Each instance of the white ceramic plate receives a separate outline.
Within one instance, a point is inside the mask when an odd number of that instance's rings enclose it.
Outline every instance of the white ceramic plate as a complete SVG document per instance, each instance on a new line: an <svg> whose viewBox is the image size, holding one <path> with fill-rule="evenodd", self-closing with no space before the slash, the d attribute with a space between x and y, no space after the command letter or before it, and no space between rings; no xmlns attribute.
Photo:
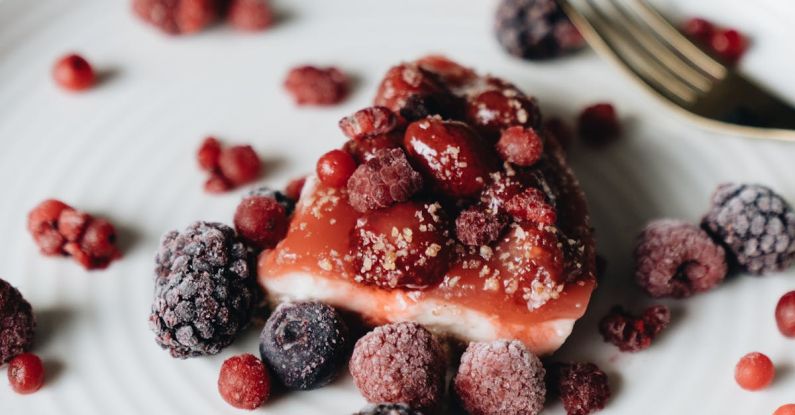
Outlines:
<svg viewBox="0 0 795 415"><path fill-rule="evenodd" d="M218 395L215 384L221 361L234 353L257 352L256 330L252 330L218 356L184 361L174 360L156 346L146 323L152 294L152 257L162 233L200 218L228 222L242 191L223 196L208 196L201 191L203 177L195 167L194 152L202 136L214 133L231 142L253 142L268 164L264 183L281 188L289 178L311 170L318 155L343 142L335 121L370 101L380 77L391 64L438 51L484 71L508 78L539 97L546 111L571 118L581 106L601 99L615 102L626 121L626 136L619 144L598 152L575 146L571 158L589 197L601 249L610 260L608 277L598 290L593 304L560 355L595 361L611 375L615 396L604 414L770 414L779 404L795 401L795 342L785 340L776 330L772 312L780 294L795 288L795 270L761 278L738 276L712 292L689 300L668 302L674 309L674 324L651 349L637 354L622 354L600 340L594 325L610 305L617 303L640 306L648 301L630 284L630 253L637 230L649 219L667 215L697 221L717 183L730 180L764 182L795 202L795 145L714 136L697 131L666 112L591 53L538 65L510 59L499 50L490 32L494 1L461 0L341 1L296 0L276 2L286 16L279 26L263 34L245 35L221 26L193 37L168 38L132 18L127 1L0 0L0 249L0 276L18 286L35 307L39 322L37 351L47 363L47 387L25 398L0 385L0 414L237 414ZM673 17L701 14L745 29L755 40L743 69L795 101L795 81L792 77L795 10L789 1L716 0L695 2L682 0L661 3ZM38 201L55 196L87 211L108 217L121 228L125 257L105 271L87 273L70 261L41 257L25 229L26 212ZM296 109L279 86L289 66L305 62L340 65L358 78L354 93L343 105L327 109ZM323 390L281 396L259 412L278 414L349 414L364 404L347 376ZM81 52L108 76L100 86L83 95L65 93L54 86L49 71L57 56L72 50ZM733 381L733 366L741 355L754 350L764 351L779 364L781 375L770 389L757 393L742 392ZM559 403L546 413L563 414Z"/></svg>

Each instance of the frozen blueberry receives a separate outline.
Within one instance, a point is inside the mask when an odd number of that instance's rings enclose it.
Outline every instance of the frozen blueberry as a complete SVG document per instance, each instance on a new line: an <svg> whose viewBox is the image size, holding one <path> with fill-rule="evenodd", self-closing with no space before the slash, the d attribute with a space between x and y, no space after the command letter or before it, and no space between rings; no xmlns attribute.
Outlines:
<svg viewBox="0 0 795 415"><path fill-rule="evenodd" d="M496 33L498 41L505 50L513 55L532 60L553 58L581 48L584 44L584 39L555 0L502 0L497 10L496 17Z"/></svg>
<svg viewBox="0 0 795 415"><path fill-rule="evenodd" d="M344 357L348 350L348 329L338 312L331 306L316 302L283 303L276 308L265 324L260 337L260 354L283 385L290 389L307 390L321 387L331 382L344 362Z"/></svg>

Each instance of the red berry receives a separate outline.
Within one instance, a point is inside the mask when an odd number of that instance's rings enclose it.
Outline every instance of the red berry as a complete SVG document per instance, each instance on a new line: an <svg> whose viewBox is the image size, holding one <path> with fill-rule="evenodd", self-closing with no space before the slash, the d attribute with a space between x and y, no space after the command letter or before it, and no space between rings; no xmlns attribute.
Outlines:
<svg viewBox="0 0 795 415"><path fill-rule="evenodd" d="M543 153L543 143L541 138L537 132L532 128L527 128L520 126L514 126L506 129L502 132L499 141L497 142L496 149L499 154L504 160L520 166L530 166L536 163L541 157Z"/></svg>
<svg viewBox="0 0 795 415"><path fill-rule="evenodd" d="M215 137L207 137L201 144L197 154L198 163L201 169L208 171L212 171L218 168L220 156L222 149L220 142Z"/></svg>
<svg viewBox="0 0 795 415"><path fill-rule="evenodd" d="M237 186L245 184L256 180L261 171L261 162L258 156L252 147L248 145L239 145L225 148L221 151L218 163L221 174L233 185Z"/></svg>
<svg viewBox="0 0 795 415"><path fill-rule="evenodd" d="M89 63L82 57L76 54L70 54L59 59L56 63L53 69L53 76L55 80L62 88L73 91L79 91L86 90L95 84L95 74L93 69Z"/></svg>
<svg viewBox="0 0 795 415"><path fill-rule="evenodd" d="M253 410L263 405L269 398L271 386L269 375L263 362L251 354L243 354L229 358L223 362L218 379L218 390L223 399L233 407L241 409Z"/></svg>
<svg viewBox="0 0 795 415"><path fill-rule="evenodd" d="M795 415L795 404L786 404L781 406L772 414L775 415Z"/></svg>
<svg viewBox="0 0 795 415"><path fill-rule="evenodd" d="M86 228L92 217L86 213L69 208L62 211L62 212L58 220L58 231L68 242L78 242L83 236Z"/></svg>
<svg viewBox="0 0 795 415"><path fill-rule="evenodd" d="M670 323L670 311L666 305L655 305L646 309L641 316L634 316L619 306L614 306L604 318L599 322L599 329L605 341L612 343L624 352L637 352L649 348L653 341Z"/></svg>
<svg viewBox="0 0 795 415"><path fill-rule="evenodd" d="M702 18L695 17L686 21L682 28L682 31L691 38L703 42L708 42L712 36L715 30L714 25L709 21Z"/></svg>
<svg viewBox="0 0 795 415"><path fill-rule="evenodd" d="M215 194L220 193L226 192L230 190L234 187L223 175L216 173L212 173L207 179L204 184L204 188L206 192Z"/></svg>
<svg viewBox="0 0 795 415"><path fill-rule="evenodd" d="M521 193L526 186L519 179L516 175L509 175L504 172L498 172L491 175L489 184L486 187L481 195L481 202L489 209L496 212L506 213L505 209L508 202L515 196Z"/></svg>
<svg viewBox="0 0 795 415"><path fill-rule="evenodd" d="M349 81L346 75L338 69L333 67L324 68L306 65L293 68L288 73L285 81L284 86L298 105L319 105L319 106L336 104L343 100L347 94L349 85Z"/></svg>
<svg viewBox="0 0 795 415"><path fill-rule="evenodd" d="M116 246L116 232L114 226L109 222L103 219L91 218L80 241L78 242L69 242L64 246L64 250L86 269L103 269L107 267L112 260L119 258L122 255Z"/></svg>
<svg viewBox="0 0 795 415"><path fill-rule="evenodd" d="M416 62L421 68L434 73L444 82L451 86L458 87L471 82L477 79L477 74L472 69L459 64L442 55L428 55L417 60Z"/></svg>
<svg viewBox="0 0 795 415"><path fill-rule="evenodd" d="M133 10L140 18L167 33L172 34L187 34L200 31L214 21L218 13L216 0L133 0Z"/></svg>
<svg viewBox="0 0 795 415"><path fill-rule="evenodd" d="M452 100L450 92L435 73L429 71L413 63L406 63L390 68L380 84L374 101L376 105L383 106L410 119L416 119L427 115L444 114L450 115L447 108Z"/></svg>
<svg viewBox="0 0 795 415"><path fill-rule="evenodd" d="M775 314L777 325L781 333L786 337L795 338L795 291L790 291L782 296L778 302L776 307Z"/></svg>
<svg viewBox="0 0 795 415"><path fill-rule="evenodd" d="M394 288L422 289L437 284L448 267L451 252L447 218L438 204L429 205L416 202L404 202L386 208L368 212L358 219L351 238L351 247L356 281L389 289Z"/></svg>
<svg viewBox="0 0 795 415"><path fill-rule="evenodd" d="M578 132L580 136L586 143L597 146L603 145L612 141L618 137L620 133L620 124L614 107L608 103L598 103L585 108L580 115L578 119Z"/></svg>
<svg viewBox="0 0 795 415"><path fill-rule="evenodd" d="M466 245L477 246L487 245L498 239L500 235L507 225L509 221L507 216L503 214L495 212L480 205L475 205L462 211L456 219L455 223L456 227L456 235L459 241Z"/></svg>
<svg viewBox="0 0 795 415"><path fill-rule="evenodd" d="M715 32L710 39L710 45L712 49L720 58L729 63L734 63L738 61L746 50L747 42L744 36L736 30L732 29L727 29L725 30L720 30Z"/></svg>
<svg viewBox="0 0 795 415"><path fill-rule="evenodd" d="M495 152L467 125L456 121L443 121L439 118L427 118L411 123L405 133L404 144L407 152L420 171L443 194L453 197L473 197L478 195L485 185L490 173L497 168Z"/></svg>
<svg viewBox="0 0 795 415"><path fill-rule="evenodd" d="M348 153L342 150L335 149L321 156L317 163L316 170L317 175L321 182L329 186L338 188L346 185L348 180L355 170L357 166L352 156Z"/></svg>
<svg viewBox="0 0 795 415"><path fill-rule="evenodd" d="M58 230L58 222L62 212L73 209L61 201L50 199L42 202L33 209L28 216L28 229L41 251L45 255L58 255L63 254L63 246L66 241L64 237Z"/></svg>
<svg viewBox="0 0 795 415"><path fill-rule="evenodd" d="M423 187L423 181L421 175L412 168L407 159L403 149L388 149L377 151L371 159L358 166L347 182L348 202L357 211L364 212L390 206L397 203L406 201Z"/></svg>
<svg viewBox="0 0 795 415"><path fill-rule="evenodd" d="M306 180L306 176L297 178L290 181L285 188L285 195L290 199L294 201L299 201L300 197L302 191Z"/></svg>
<svg viewBox="0 0 795 415"><path fill-rule="evenodd" d="M373 106L358 111L351 115L344 118L339 121L339 127L348 138L358 140L366 137L384 134L391 132L397 125L397 118L391 110L385 107L379 106Z"/></svg>
<svg viewBox="0 0 795 415"><path fill-rule="evenodd" d="M765 354L754 352L746 355L740 359L735 368L735 379L739 386L745 390L754 391L763 389L772 383L775 375L775 368L771 360Z"/></svg>
<svg viewBox="0 0 795 415"><path fill-rule="evenodd" d="M235 229L245 242L257 249L266 249L273 248L287 234L288 220L284 207L273 198L261 196L251 196L243 199L237 208L234 217Z"/></svg>
<svg viewBox="0 0 795 415"><path fill-rule="evenodd" d="M541 117L539 106L533 98L527 96L516 87L510 84L494 79L487 79L487 86L483 89L470 95L467 101L466 115L468 123L486 137L496 140L503 129L513 126L523 126L536 128L540 127Z"/></svg>
<svg viewBox="0 0 795 415"><path fill-rule="evenodd" d="M19 394L30 394L39 390L43 386L45 373L41 359L33 353L24 353L15 357L9 362L8 373L8 378L11 386L14 391Z"/></svg>
<svg viewBox="0 0 795 415"><path fill-rule="evenodd" d="M231 0L227 14L227 21L235 28L246 31L260 31L266 29L272 25L274 20L274 14L270 5L269 0Z"/></svg>
<svg viewBox="0 0 795 415"><path fill-rule="evenodd" d="M400 131L394 131L390 133L371 136L357 140L352 139L347 141L343 146L344 150L352 155L358 163L363 163L373 158L375 154L378 150L392 149L401 147L403 139L403 133Z"/></svg>
<svg viewBox="0 0 795 415"><path fill-rule="evenodd" d="M546 194L541 190L534 188L528 188L520 193L512 197L505 206L506 211L520 221L527 221L544 225L554 225L557 220L557 215L555 207L548 202Z"/></svg>

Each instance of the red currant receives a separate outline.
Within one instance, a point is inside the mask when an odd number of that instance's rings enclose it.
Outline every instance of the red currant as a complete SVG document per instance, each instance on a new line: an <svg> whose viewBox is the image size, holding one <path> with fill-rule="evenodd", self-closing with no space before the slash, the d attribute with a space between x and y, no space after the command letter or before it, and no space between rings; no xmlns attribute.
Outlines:
<svg viewBox="0 0 795 415"><path fill-rule="evenodd" d="M710 45L714 52L724 60L729 63L734 63L738 61L745 51L747 42L744 36L736 30L732 29L727 29L715 32L710 39Z"/></svg>
<svg viewBox="0 0 795 415"><path fill-rule="evenodd" d="M707 20L702 18L695 17L686 21L681 30L688 36L694 39L704 42L708 42L716 29L713 24Z"/></svg>
<svg viewBox="0 0 795 415"><path fill-rule="evenodd" d="M321 156L317 163L316 171L320 181L329 186L338 188L346 185L348 180L355 170L357 166L352 156L346 151L335 149Z"/></svg>
<svg viewBox="0 0 795 415"><path fill-rule="evenodd" d="M772 414L775 415L795 415L795 404L786 404L781 406Z"/></svg>
<svg viewBox="0 0 795 415"><path fill-rule="evenodd" d="M775 314L777 325L780 331L784 336L792 338L795 337L795 291L790 291L782 296L778 302L776 307Z"/></svg>
<svg viewBox="0 0 795 415"><path fill-rule="evenodd" d="M270 394L271 385L269 376L265 366L261 360L250 354L242 354L227 359L222 365L218 380L218 390L224 400L235 408L253 410L259 407L267 401Z"/></svg>
<svg viewBox="0 0 795 415"><path fill-rule="evenodd" d="M39 390L42 386L44 382L44 368L41 359L33 353L24 353L15 357L9 362L8 373L8 378L13 390L19 394L30 394Z"/></svg>
<svg viewBox="0 0 795 415"><path fill-rule="evenodd" d="M197 153L197 158L200 168L207 171L212 171L218 168L219 161L222 148L220 142L213 137L207 137L202 143Z"/></svg>
<svg viewBox="0 0 795 415"><path fill-rule="evenodd" d="M775 368L771 360L765 354L754 352L746 355L740 359L735 368L735 379L739 386L745 390L754 391L760 390L765 388L772 382L775 375Z"/></svg>
<svg viewBox="0 0 795 415"><path fill-rule="evenodd" d="M53 77L58 84L65 89L73 91L81 91L90 88L95 82L95 74L93 69L89 63L81 56L75 54L71 54L63 57L57 61L53 69Z"/></svg>

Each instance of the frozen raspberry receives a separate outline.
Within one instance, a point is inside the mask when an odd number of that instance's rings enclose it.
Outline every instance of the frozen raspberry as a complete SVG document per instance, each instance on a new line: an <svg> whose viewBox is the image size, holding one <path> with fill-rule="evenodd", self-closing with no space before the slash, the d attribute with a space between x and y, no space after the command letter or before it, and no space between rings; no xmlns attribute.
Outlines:
<svg viewBox="0 0 795 415"><path fill-rule="evenodd" d="M775 376L775 367L769 357L761 353L755 352L743 356L737 364L735 370L735 379L739 386L744 389L750 391L757 391L765 388L771 384Z"/></svg>
<svg viewBox="0 0 795 415"><path fill-rule="evenodd" d="M454 380L455 396L463 408L470 414L489 415L535 415L540 413L544 406L546 391L544 380L545 370L539 358L532 353L519 341L498 340L491 342L471 342L461 357L460 365Z"/></svg>
<svg viewBox="0 0 795 415"><path fill-rule="evenodd" d="M260 186L249 191L247 197L256 196L270 198L274 200L283 207L287 216L291 215L295 208L297 198L293 199L282 192L277 190L274 190L266 186Z"/></svg>
<svg viewBox="0 0 795 415"><path fill-rule="evenodd" d="M502 133L496 147L498 153L504 160L520 166L530 166L536 163L540 159L543 152L543 144L542 139L538 133L532 128L525 128L521 126L515 126L505 129Z"/></svg>
<svg viewBox="0 0 795 415"><path fill-rule="evenodd" d="M398 403L399 404L386 404L372 405L359 412L358 412L353 415L423 415L422 412L413 409L407 405Z"/></svg>
<svg viewBox="0 0 795 415"><path fill-rule="evenodd" d="M639 236L635 251L635 280L651 297L666 297L683 298L698 293L707 291L719 284L727 274L727 266L724 249L712 241L707 233L695 226L679 220L663 219L650 222Z"/></svg>
<svg viewBox="0 0 795 415"><path fill-rule="evenodd" d="M593 363L557 363L547 370L548 386L553 394L559 396L568 415L587 415L598 411L604 408L611 395L607 375Z"/></svg>
<svg viewBox="0 0 795 415"><path fill-rule="evenodd" d="M526 221L546 225L555 225L557 218L556 208L549 202L545 193L539 189L533 188L527 188L520 193L512 197L505 205L505 210L517 220L522 221Z"/></svg>
<svg viewBox="0 0 795 415"><path fill-rule="evenodd" d="M795 415L795 404L786 404L781 406L772 414L775 415Z"/></svg>
<svg viewBox="0 0 795 415"><path fill-rule="evenodd" d="M553 58L581 48L584 44L584 40L557 2L553 0L502 0L497 10L495 27L498 41L506 51L515 56L533 60Z"/></svg>
<svg viewBox="0 0 795 415"><path fill-rule="evenodd" d="M253 410L261 406L268 400L271 388L268 372L262 361L250 354L242 354L231 357L223 362L217 383L219 392L223 399L233 407L241 409Z"/></svg>
<svg viewBox="0 0 795 415"><path fill-rule="evenodd" d="M164 349L168 349L173 357L182 358L216 354L231 343L238 334L248 325L253 308L259 300L259 289L252 274L249 255L244 243L240 241L232 228L219 223L195 222L182 232L172 231L164 236L156 258L155 296L149 321L150 327L156 336L156 342Z"/></svg>
<svg viewBox="0 0 795 415"><path fill-rule="evenodd" d="M682 31L691 38L704 43L709 42L715 30L715 26L709 21L702 18L695 17L687 20L682 27Z"/></svg>
<svg viewBox="0 0 795 415"><path fill-rule="evenodd" d="M267 321L260 336L260 352L263 359L268 362L275 376L288 388L303 390L319 388L331 382L344 364L346 354L349 350L348 339L348 328L337 311L331 306L315 302L300 302L298 303L284 303L277 307Z"/></svg>
<svg viewBox="0 0 795 415"><path fill-rule="evenodd" d="M712 205L702 222L702 227L725 246L739 266L755 274L787 269L795 260L795 211L782 197L769 188L757 184L722 184L711 198Z"/></svg>
<svg viewBox="0 0 795 415"><path fill-rule="evenodd" d="M780 331L785 337L795 338L795 291L790 291L781 297L778 302L775 311L775 318Z"/></svg>
<svg viewBox="0 0 795 415"><path fill-rule="evenodd" d="M79 241L73 242L67 242L64 246L64 251L69 255L73 256L76 261L86 269L104 269L114 260L120 257L121 254L116 245L117 236L114 226L109 222L103 219L90 218Z"/></svg>
<svg viewBox="0 0 795 415"><path fill-rule="evenodd" d="M31 306L17 289L4 280L0 279L0 365L4 364L16 356L29 350L33 343L35 327L36 325Z"/></svg>
<svg viewBox="0 0 795 415"><path fill-rule="evenodd" d="M718 55L721 59L727 63L732 64L736 63L743 55L747 47L747 40L741 33L733 29L727 29L723 30L718 30L713 33L709 39L709 43L714 53Z"/></svg>
<svg viewBox="0 0 795 415"><path fill-rule="evenodd" d="M63 246L66 241L65 237L59 232L59 220L63 211L73 209L59 200L50 199L42 202L33 209L31 211L28 216L28 229L43 255L63 255Z"/></svg>
<svg viewBox="0 0 795 415"><path fill-rule="evenodd" d="M404 63L390 68L380 84L374 101L376 105L387 107L394 112L409 120L414 120L431 115L439 115L453 119L457 111L453 95L436 74L414 63Z"/></svg>
<svg viewBox="0 0 795 415"><path fill-rule="evenodd" d="M670 311L666 306L656 305L646 309L640 318L633 316L619 306L613 307L608 314L600 321L599 328L604 340L617 346L621 351L630 352L636 352L648 348L659 333L667 327L670 322Z"/></svg>
<svg viewBox="0 0 795 415"><path fill-rule="evenodd" d="M245 31L261 31L270 27L274 21L274 15L269 0L231 0L228 7L226 19L235 28Z"/></svg>
<svg viewBox="0 0 795 415"><path fill-rule="evenodd" d="M210 25L216 18L218 13L216 0L132 0L133 10L142 20L171 35L195 33Z"/></svg>
<svg viewBox="0 0 795 415"><path fill-rule="evenodd" d="M234 188L234 185L220 173L216 173L214 172L208 177L204 184L204 190L209 193L214 194L223 193L228 191Z"/></svg>
<svg viewBox="0 0 795 415"><path fill-rule="evenodd" d="M82 91L90 88L95 84L96 78L94 71L90 63L80 56L76 54L69 54L59 59L56 63L53 69L53 76L57 84L66 90L75 91Z"/></svg>
<svg viewBox="0 0 795 415"><path fill-rule="evenodd" d="M349 81L347 76L341 71L334 67L326 67L324 68L306 65L293 68L289 71L285 81L284 86L298 105L315 105L319 106L332 105L339 103L346 97L349 87Z"/></svg>
<svg viewBox="0 0 795 415"><path fill-rule="evenodd" d="M552 117L544 120L543 125L543 130L547 135L545 136L554 138L563 149L568 149L572 141L573 133L568 125L564 121L559 118Z"/></svg>
<svg viewBox="0 0 795 415"><path fill-rule="evenodd" d="M232 185L239 186L256 180L260 174L262 166L260 158L251 146L247 145L238 145L225 148L221 151L218 163L220 172Z"/></svg>
<svg viewBox="0 0 795 415"><path fill-rule="evenodd" d="M69 242L78 242L83 236L89 223L93 219L87 213L78 211L73 209L65 209L58 218L58 232Z"/></svg>
<svg viewBox="0 0 795 415"><path fill-rule="evenodd" d="M220 142L215 137L207 137L202 142L197 153L197 160L199 165L202 170L211 171L218 169L220 156L222 149Z"/></svg>
<svg viewBox="0 0 795 415"><path fill-rule="evenodd" d="M341 119L339 122L339 127L348 138L356 140L371 136L379 135L388 133L397 127L398 121L394 113L388 108L381 106L373 106L358 111L351 115Z"/></svg>
<svg viewBox="0 0 795 415"><path fill-rule="evenodd" d="M595 146L603 146L617 139L621 132L621 128L615 108L610 103L599 103L586 107L580 114L578 120L578 134L587 144Z"/></svg>
<svg viewBox="0 0 795 415"><path fill-rule="evenodd" d="M369 212L358 219L351 236L351 250L356 281L389 289L398 288L423 289L437 284L444 274L449 264L452 243L448 235L448 221L439 204L424 204L417 202L404 202L390 207Z"/></svg>
<svg viewBox="0 0 795 415"><path fill-rule="evenodd" d="M462 211L457 218L455 223L456 227L456 235L459 241L466 245L475 246L487 245L499 238L502 232L508 224L508 218L503 214L494 212L480 205L476 205Z"/></svg>
<svg viewBox="0 0 795 415"><path fill-rule="evenodd" d="M437 118L426 118L409 125L405 133L404 144L408 155L431 185L447 196L458 198L477 196L485 185L490 173L497 169L496 154L467 124L455 121L443 121Z"/></svg>
<svg viewBox="0 0 795 415"><path fill-rule="evenodd" d="M33 393L39 390L42 386L44 382L45 372L41 359L36 355L31 353L23 353L13 358L9 363L8 373L9 382L12 388L16 393L25 395Z"/></svg>
<svg viewBox="0 0 795 415"><path fill-rule="evenodd" d="M415 61L421 68L434 73L445 83L452 87L460 87L476 80L478 75L471 68L463 66L442 55L427 55Z"/></svg>
<svg viewBox="0 0 795 415"><path fill-rule="evenodd" d="M306 180L306 176L302 176L304 177L297 178L290 181L285 188L284 194L290 199L296 202L299 200Z"/></svg>
<svg viewBox="0 0 795 415"><path fill-rule="evenodd" d="M320 181L326 185L337 188L344 187L353 173L357 168L356 162L348 152L342 150L336 149L326 153L319 158L316 167L316 173Z"/></svg>
<svg viewBox="0 0 795 415"><path fill-rule="evenodd" d="M381 326L368 333L356 343L349 366L355 385L368 401L374 403L403 403L419 409L431 409L437 407L443 397L446 368L446 363L442 347L429 331L418 324L409 322Z"/></svg>
<svg viewBox="0 0 795 415"><path fill-rule="evenodd" d="M413 169L409 163L403 150L395 148L376 151L373 158L358 166L347 182L348 196L350 205L360 213L387 207L397 203L406 201L422 188L423 182L421 175Z"/></svg>
<svg viewBox="0 0 795 415"><path fill-rule="evenodd" d="M401 148L403 140L403 132L398 130L385 134L376 135L357 140L353 139L347 141L343 146L343 150L351 154L357 163L361 164L373 158L375 153L380 150Z"/></svg>
<svg viewBox="0 0 795 415"><path fill-rule="evenodd" d="M288 218L284 207L273 197L255 195L244 198L238 206L234 216L235 229L243 240L250 246L259 250L272 248L286 236L288 225Z"/></svg>
<svg viewBox="0 0 795 415"><path fill-rule="evenodd" d="M492 78L488 78L485 86L470 93L467 99L466 119L468 123L485 137L496 141L504 129L514 126L519 126L539 128L542 120L540 109L535 99L527 96L514 85Z"/></svg>

